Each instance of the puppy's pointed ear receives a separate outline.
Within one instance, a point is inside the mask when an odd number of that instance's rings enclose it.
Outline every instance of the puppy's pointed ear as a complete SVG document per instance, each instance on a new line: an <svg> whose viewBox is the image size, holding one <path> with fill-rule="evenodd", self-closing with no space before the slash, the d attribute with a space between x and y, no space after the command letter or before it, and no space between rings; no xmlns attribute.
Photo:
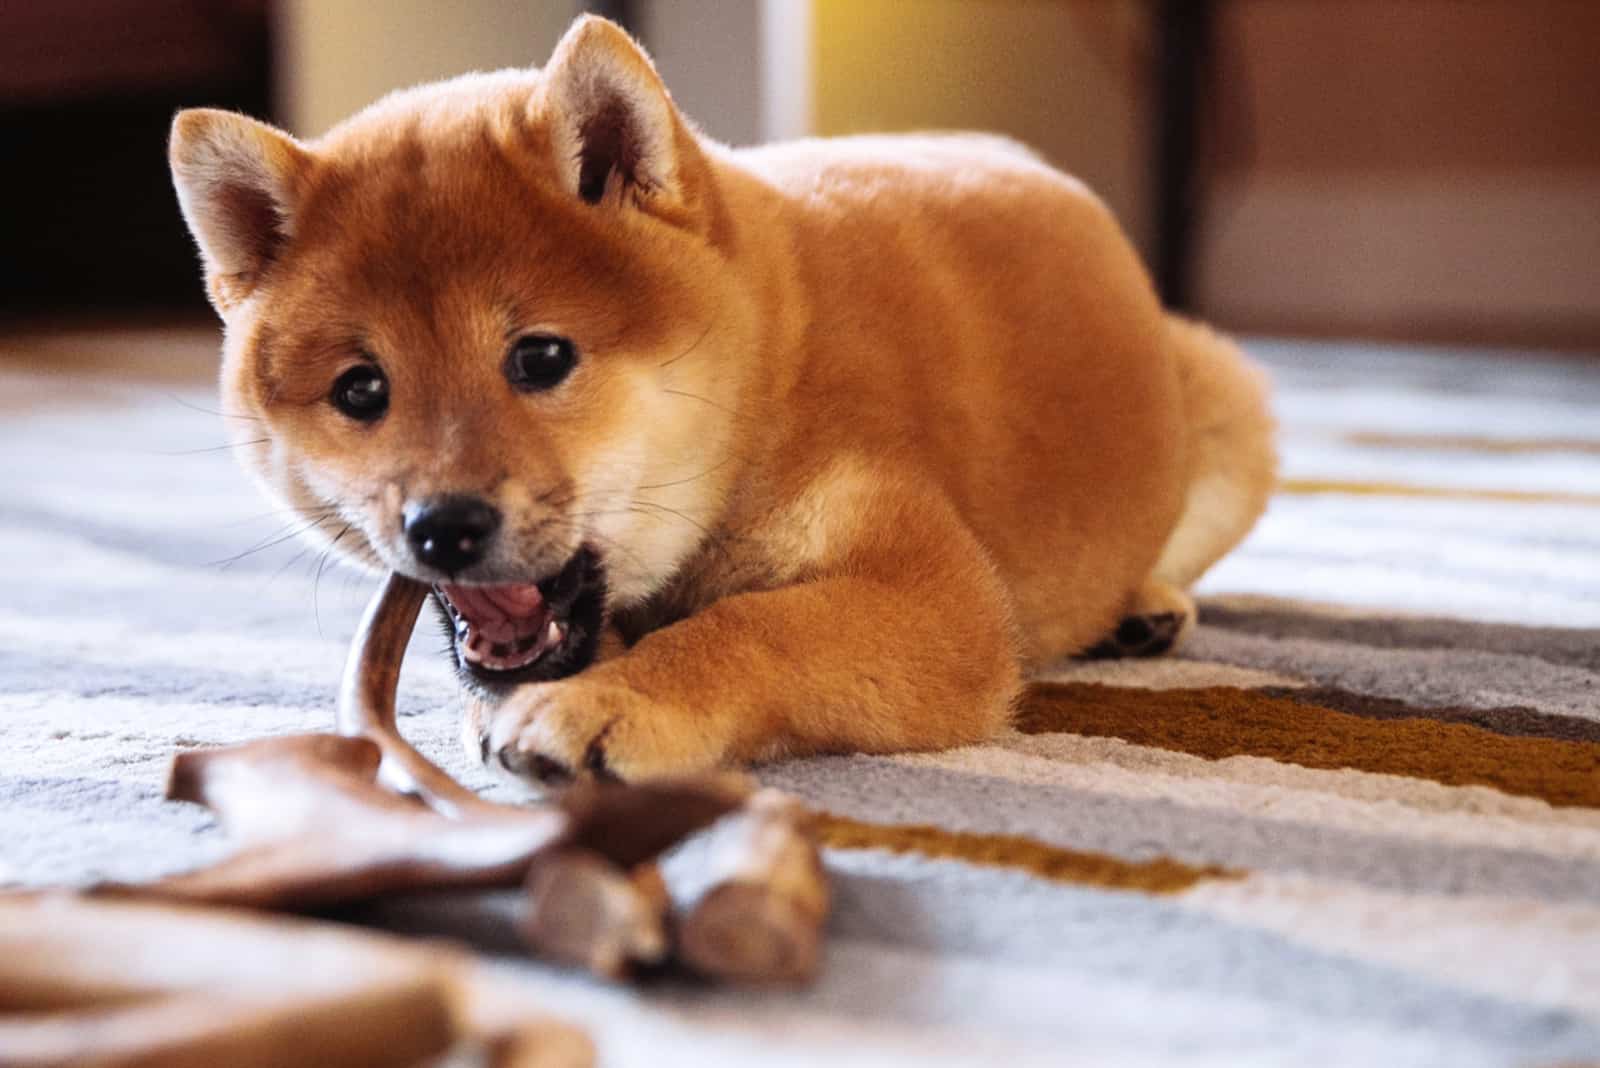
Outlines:
<svg viewBox="0 0 1600 1068"><path fill-rule="evenodd" d="M182 214L200 249L212 302L223 313L250 294L264 268L279 255L294 232L296 206L311 156L290 135L245 116L210 108L180 111L174 122L169 145L169 160Z"/></svg>
<svg viewBox="0 0 1600 1068"><path fill-rule="evenodd" d="M693 134L678 113L650 59L620 27L602 18L587 15L576 21L561 40L544 72L544 107L562 180L573 194L594 205L612 198L673 221L684 221L694 201L694 175L699 163Z"/></svg>

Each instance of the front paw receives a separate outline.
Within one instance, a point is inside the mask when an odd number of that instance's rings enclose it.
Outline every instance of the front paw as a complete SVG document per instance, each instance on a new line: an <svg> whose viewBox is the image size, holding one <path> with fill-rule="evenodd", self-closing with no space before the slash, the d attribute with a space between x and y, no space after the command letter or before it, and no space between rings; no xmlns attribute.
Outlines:
<svg viewBox="0 0 1600 1068"><path fill-rule="evenodd" d="M566 681L529 685L515 691L499 705L476 710L481 732L478 748L486 764L524 782L547 788L564 786L576 780L630 781L710 770L721 762L724 747L683 710L654 701L625 685L575 677Z"/></svg>

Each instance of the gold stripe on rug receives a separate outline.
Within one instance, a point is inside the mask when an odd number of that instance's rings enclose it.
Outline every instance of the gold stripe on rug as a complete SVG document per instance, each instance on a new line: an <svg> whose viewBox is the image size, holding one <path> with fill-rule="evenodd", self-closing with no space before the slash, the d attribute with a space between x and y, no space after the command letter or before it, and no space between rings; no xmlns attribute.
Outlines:
<svg viewBox="0 0 1600 1068"><path fill-rule="evenodd" d="M1497 734L1475 726L1422 718L1374 720L1298 699L1234 687L1163 690L1126 689L1095 684L1042 683L1029 688L1014 719L1017 730L1032 734L1059 732L1117 738L1136 744L1180 752L1215 760L1235 756L1265 757L1310 768L1358 770L1426 779L1452 786L1482 785L1560 806L1600 807L1600 744Z"/></svg>
<svg viewBox="0 0 1600 1068"><path fill-rule="evenodd" d="M1414 434L1368 431L1357 431L1341 435L1340 440L1356 446L1404 449L1475 452L1518 455L1553 452L1560 453L1580 453L1600 455L1600 440L1579 438L1502 438L1477 435Z"/></svg>
<svg viewBox="0 0 1600 1068"><path fill-rule="evenodd" d="M1316 479L1287 479L1279 483L1278 492L1293 495L1344 495L1488 501L1498 503L1557 504L1600 506L1600 494L1595 494L1424 486L1397 483Z"/></svg>
<svg viewBox="0 0 1600 1068"><path fill-rule="evenodd" d="M1600 863L1600 809L1552 807L1541 800L1473 787L1451 787L1426 779L1368 773L1352 769L1324 770L1273 760L1215 761L1180 752L1131 744L1118 739L1061 733L1027 735L1010 731L995 743L938 753L894 756L895 763L984 778L1041 793L1056 788L1135 803L1166 802L1199 813L1211 813L1222 823L1239 816L1256 823L1278 823L1464 847L1492 847Z"/></svg>
<svg viewBox="0 0 1600 1068"><path fill-rule="evenodd" d="M814 827L822 846L843 850L876 849L1017 870L1059 882L1155 894L1176 894L1207 880L1240 878L1244 873L1216 866L1195 866L1164 857L1138 863L1098 853L1064 849L1025 836L954 831L930 825L896 825L872 823L821 812L815 814Z"/></svg>

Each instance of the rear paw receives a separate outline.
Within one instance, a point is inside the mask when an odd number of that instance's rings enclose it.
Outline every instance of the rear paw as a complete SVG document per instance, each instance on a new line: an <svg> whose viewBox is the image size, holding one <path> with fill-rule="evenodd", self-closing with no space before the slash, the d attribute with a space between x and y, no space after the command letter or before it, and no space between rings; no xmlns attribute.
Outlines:
<svg viewBox="0 0 1600 1068"><path fill-rule="evenodd" d="M1165 653L1173 647L1184 628L1186 615L1176 612L1159 613L1127 616L1121 621L1112 635L1086 650L1082 656L1093 659L1107 659L1156 656Z"/></svg>

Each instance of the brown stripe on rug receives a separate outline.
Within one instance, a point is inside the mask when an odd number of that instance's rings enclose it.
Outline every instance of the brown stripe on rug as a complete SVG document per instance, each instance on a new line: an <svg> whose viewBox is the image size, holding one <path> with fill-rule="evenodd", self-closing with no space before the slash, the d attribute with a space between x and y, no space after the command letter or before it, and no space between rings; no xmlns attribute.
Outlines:
<svg viewBox="0 0 1600 1068"><path fill-rule="evenodd" d="M1105 854L1060 848L1026 836L952 831L937 826L880 824L818 812L813 823L821 844L829 848L845 850L877 849L1018 870L1054 881L1155 894L1179 893L1205 880L1241 878L1245 873L1217 866L1198 866L1163 857L1145 861L1129 861Z"/></svg>
<svg viewBox="0 0 1600 1068"><path fill-rule="evenodd" d="M1064 732L1120 738L1129 742L1215 759L1244 755L1266 757L1310 768L1346 768L1427 779L1449 785L1483 785L1561 806L1600 807L1600 745L1538 737L1510 737L1463 723L1417 718L1378 720L1267 692L1228 687L1169 690L1127 689L1097 685L1044 683L1029 688L1015 716L1015 726L1024 733Z"/></svg>
<svg viewBox="0 0 1600 1068"><path fill-rule="evenodd" d="M1278 492L1296 495L1343 495L1475 500L1501 503L1582 505L1600 507L1600 494L1571 493L1418 485L1371 481L1324 479L1286 479L1279 483Z"/></svg>

